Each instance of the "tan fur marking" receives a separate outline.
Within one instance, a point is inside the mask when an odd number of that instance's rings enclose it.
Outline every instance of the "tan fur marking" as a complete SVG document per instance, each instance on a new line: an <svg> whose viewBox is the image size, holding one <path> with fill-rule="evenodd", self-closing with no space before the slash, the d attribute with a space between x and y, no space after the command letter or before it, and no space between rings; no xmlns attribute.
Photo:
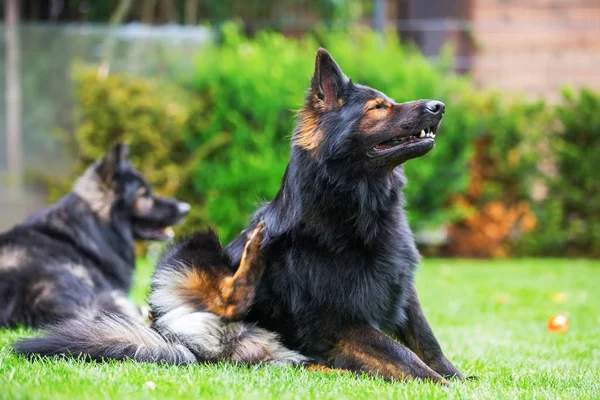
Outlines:
<svg viewBox="0 0 600 400"><path fill-rule="evenodd" d="M195 269L189 271L183 280L182 285L177 291L180 296L189 304L194 307L200 306L206 311L211 312L220 316L222 312L223 307L219 285L222 276L209 273L208 270L202 271Z"/></svg>
<svg viewBox="0 0 600 400"><path fill-rule="evenodd" d="M386 125L388 125L389 121L386 114L382 115L373 115L377 113L370 113L363 117L359 125L360 131L369 134L369 133L378 132L385 129Z"/></svg>
<svg viewBox="0 0 600 400"><path fill-rule="evenodd" d="M399 380L405 380L407 377L404 371L393 363L386 361L382 355L372 354L366 349L362 343L356 343L351 337L347 337L338 343L335 353L339 356L344 357L348 357L360 362L363 371L371 375L378 375L386 379Z"/></svg>
<svg viewBox="0 0 600 400"><path fill-rule="evenodd" d="M324 138L323 131L317 127L318 123L318 116L308 109L305 108L299 111L298 126L297 131L293 138L293 145L309 151L311 154L315 155Z"/></svg>
<svg viewBox="0 0 600 400"><path fill-rule="evenodd" d="M370 327L359 327L346 331L335 345L331 355L334 359L345 360L355 367L355 372L361 371L373 375L377 375L389 380L405 380L419 377L423 379L428 379L445 384L446 380L428 367L414 354L379 331ZM403 348L406 352L403 356L394 355L393 347Z"/></svg>
<svg viewBox="0 0 600 400"><path fill-rule="evenodd" d="M367 101L363 107L363 112L366 113L370 111L377 112L388 112L391 108L391 104L384 99L382 98L378 98ZM380 109L374 108L379 105L385 105L386 107L387 108L382 108Z"/></svg>
<svg viewBox="0 0 600 400"><path fill-rule="evenodd" d="M364 116L361 120L359 127L360 131L368 134L374 132L379 132L385 128L389 121L392 109L391 104L382 98L376 98L366 102L363 108ZM386 105L386 108L373 108L381 104Z"/></svg>
<svg viewBox="0 0 600 400"><path fill-rule="evenodd" d="M74 276L81 280L84 284L91 288L95 287L94 283L87 268L83 265L74 263L64 263L64 268L70 272Z"/></svg>
<svg viewBox="0 0 600 400"><path fill-rule="evenodd" d="M154 199L151 197L146 196L136 197L134 205L136 212L137 215L141 215L148 214L152 209L154 205Z"/></svg>
<svg viewBox="0 0 600 400"><path fill-rule="evenodd" d="M203 310L229 320L238 320L245 314L253 302L257 283L262 275L264 268L259 249L261 245L264 229L260 224L250 235L242 256L239 268L233 276L227 276L220 268L213 269L209 268L201 271L194 269L190 270L183 279L181 287L177 291L182 298L193 307L200 306Z"/></svg>
<svg viewBox="0 0 600 400"><path fill-rule="evenodd" d="M264 263L261 257L260 250L264 233L264 226L260 223L250 235L245 247L241 260L240 265L233 277L229 278L223 279L220 286L223 299L228 306L225 310L224 317L230 319L239 319L245 314L253 302L255 294L256 286L264 271Z"/></svg>
<svg viewBox="0 0 600 400"><path fill-rule="evenodd" d="M110 212L115 200L114 188L106 185L98 175L96 171L96 165L92 165L85 172L75 183L73 188L73 192L86 202L94 213L99 216L102 220L107 221L110 219Z"/></svg>

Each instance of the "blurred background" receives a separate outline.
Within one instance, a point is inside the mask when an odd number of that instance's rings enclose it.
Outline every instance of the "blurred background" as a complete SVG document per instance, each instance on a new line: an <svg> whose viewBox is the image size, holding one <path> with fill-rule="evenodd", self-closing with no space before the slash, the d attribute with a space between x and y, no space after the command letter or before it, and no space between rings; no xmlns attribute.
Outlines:
<svg viewBox="0 0 600 400"><path fill-rule="evenodd" d="M227 241L242 229L258 203L275 195L287 162L295 109L299 109L312 72L316 48L326 47L352 80L378 88L398 101L432 98L446 102L447 111L435 151L405 166L410 183L406 189L411 226L423 251L428 255L470 257L543 256L600 257L600 76L600 0L585 0L265 0L4 0L2 4L0 108L0 230L6 230L30 213L68 193L72 180L118 138L131 142L133 162L163 194L187 200L196 206L181 231L214 225Z"/></svg>

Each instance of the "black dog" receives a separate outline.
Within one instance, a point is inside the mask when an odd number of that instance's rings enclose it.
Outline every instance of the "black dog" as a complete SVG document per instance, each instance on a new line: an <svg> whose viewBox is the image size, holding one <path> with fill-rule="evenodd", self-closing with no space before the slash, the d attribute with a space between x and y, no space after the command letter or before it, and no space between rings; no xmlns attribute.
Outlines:
<svg viewBox="0 0 600 400"><path fill-rule="evenodd" d="M93 314L101 309L142 317L138 309L127 300L135 264L134 239L165 240L173 236L169 226L178 223L191 207L186 203L155 196L143 177L127 161L128 146L117 144L104 158L93 165L77 180L71 193L53 205L31 216L25 221L0 236L0 326L22 325L39 327L66 319Z"/></svg>
<svg viewBox="0 0 600 400"><path fill-rule="evenodd" d="M436 133L445 110L443 102L427 100L398 103L374 89L356 84L346 77L328 53L322 49L317 54L314 76L294 134L290 161L280 190L273 201L256 212L254 221L263 221L269 245L265 255L267 266L256 295L255 302L246 320L257 322L259 326L280 333L285 345L328 366L379 375L389 379L421 378L444 382L444 377L462 377L458 370L446 359L422 311L413 282L413 271L419 262L419 255L403 209L402 188L406 183L401 164L433 149ZM243 233L227 247L235 265L239 262L247 234ZM391 339L388 334L395 335L403 344Z"/></svg>

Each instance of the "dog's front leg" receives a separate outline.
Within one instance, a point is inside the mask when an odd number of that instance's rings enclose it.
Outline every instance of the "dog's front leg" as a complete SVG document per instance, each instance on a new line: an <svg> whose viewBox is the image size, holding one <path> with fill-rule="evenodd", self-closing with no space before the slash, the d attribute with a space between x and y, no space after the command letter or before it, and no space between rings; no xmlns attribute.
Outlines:
<svg viewBox="0 0 600 400"><path fill-rule="evenodd" d="M265 264L260 249L264 233L264 226L260 223L250 234L245 246L238 269L234 275L223 279L220 284L220 291L222 303L224 304L224 312L220 316L227 319L234 320L238 320L244 317L254 300L257 285L264 272Z"/></svg>
<svg viewBox="0 0 600 400"><path fill-rule="evenodd" d="M396 329L395 333L404 344L421 358L432 369L446 378L453 377L464 379L463 376L444 355L438 342L434 335L422 310L414 285L411 285L408 301L405 310L407 319L403 324Z"/></svg>
<svg viewBox="0 0 600 400"><path fill-rule="evenodd" d="M401 344L388 337L380 331L371 327L356 327L339 333L329 357L329 361L334 368L346 369L356 372L364 372L371 375L377 375L390 380L406 380L415 378L447 384L447 380L431 369L412 352Z"/></svg>

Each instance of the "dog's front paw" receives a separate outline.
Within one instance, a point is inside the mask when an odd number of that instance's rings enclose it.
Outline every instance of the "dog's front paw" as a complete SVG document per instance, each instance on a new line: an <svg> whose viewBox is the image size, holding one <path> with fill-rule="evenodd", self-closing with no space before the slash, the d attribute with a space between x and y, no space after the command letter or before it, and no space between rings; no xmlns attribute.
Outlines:
<svg viewBox="0 0 600 400"><path fill-rule="evenodd" d="M442 356L442 357L436 360L428 362L427 365L432 369L447 379L459 380L463 380L465 379L464 375L459 372L449 360Z"/></svg>
<svg viewBox="0 0 600 400"><path fill-rule="evenodd" d="M247 249L251 251L255 252L259 250L262 244L264 235L265 228L264 227L264 223L260 222L253 231L248 234Z"/></svg>

